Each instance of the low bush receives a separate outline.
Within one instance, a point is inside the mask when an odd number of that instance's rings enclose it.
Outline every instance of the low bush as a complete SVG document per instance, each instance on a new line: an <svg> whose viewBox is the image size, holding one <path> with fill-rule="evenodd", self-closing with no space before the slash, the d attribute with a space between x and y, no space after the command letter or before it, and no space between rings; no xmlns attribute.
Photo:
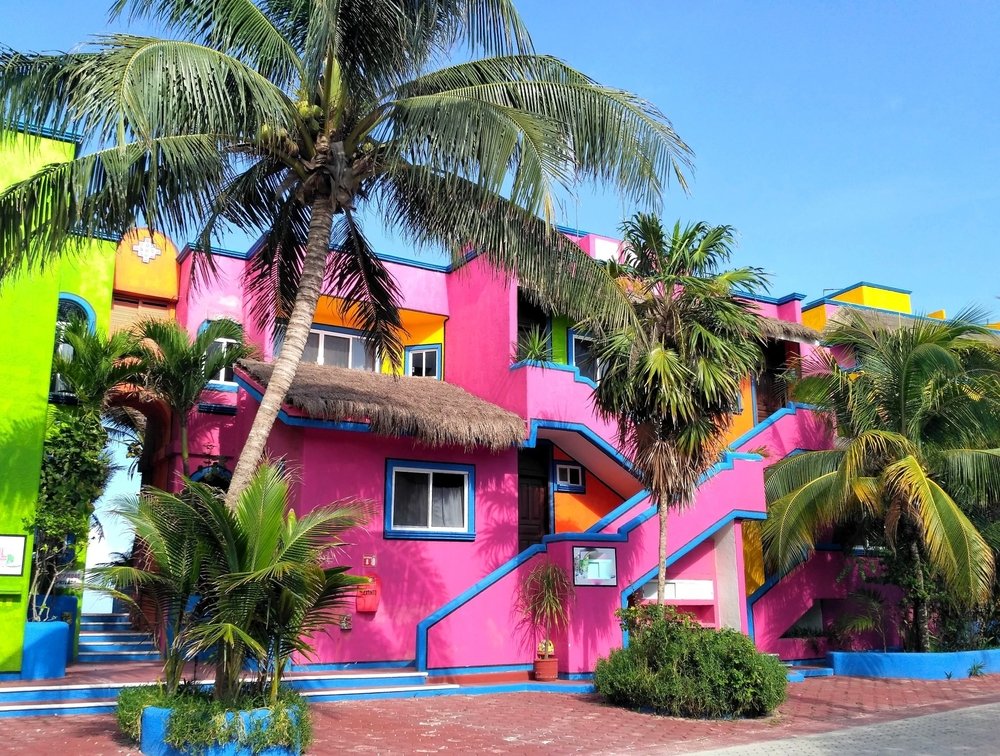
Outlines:
<svg viewBox="0 0 1000 756"><path fill-rule="evenodd" d="M306 702L294 691L282 688L275 704L268 695L247 688L239 694L235 703L228 706L213 699L211 690L199 686L183 685L172 696L160 684L122 689L118 697L117 717L120 730L137 744L141 737L141 720L143 709L150 706L171 709L165 743L179 750L198 753L217 743L235 742L258 754L273 746L297 747L303 751L312 740L311 718ZM268 727L244 728L239 718L226 718L229 711L245 711L267 707L272 711Z"/></svg>
<svg viewBox="0 0 1000 756"><path fill-rule="evenodd" d="M618 614L629 637L629 646L611 652L609 658L598 661L594 678L596 691L611 704L627 708L647 710L667 715L697 718L735 718L764 716L772 711L785 700L787 680L785 667L775 658L758 652L749 638L733 630L715 630L703 628L694 620L670 607L644 606L621 610Z"/></svg>

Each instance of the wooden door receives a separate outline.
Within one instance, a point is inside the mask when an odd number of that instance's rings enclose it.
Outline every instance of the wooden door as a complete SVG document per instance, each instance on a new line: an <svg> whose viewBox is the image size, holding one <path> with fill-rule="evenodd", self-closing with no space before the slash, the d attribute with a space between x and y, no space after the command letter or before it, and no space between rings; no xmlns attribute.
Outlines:
<svg viewBox="0 0 1000 756"><path fill-rule="evenodd" d="M543 536L547 534L548 509L548 482L543 479L521 476L519 480L519 489L518 502L519 508L518 531L518 551L521 552L530 546L541 542Z"/></svg>

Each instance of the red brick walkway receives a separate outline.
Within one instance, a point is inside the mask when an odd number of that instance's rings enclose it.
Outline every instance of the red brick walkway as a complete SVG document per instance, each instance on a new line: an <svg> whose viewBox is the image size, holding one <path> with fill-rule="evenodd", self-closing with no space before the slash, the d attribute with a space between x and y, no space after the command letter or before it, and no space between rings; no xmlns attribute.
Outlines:
<svg viewBox="0 0 1000 756"><path fill-rule="evenodd" d="M834 730L987 703L1000 703L1000 675L973 679L946 681L884 681L842 677L813 679L789 686L789 698L776 716L763 720L714 722L671 719L614 709L588 697L534 693L319 704L314 707L316 738L312 754L355 753L386 754L437 753L681 753ZM0 752L61 756L136 753L117 737L113 716L74 716L64 718L0 719Z"/></svg>

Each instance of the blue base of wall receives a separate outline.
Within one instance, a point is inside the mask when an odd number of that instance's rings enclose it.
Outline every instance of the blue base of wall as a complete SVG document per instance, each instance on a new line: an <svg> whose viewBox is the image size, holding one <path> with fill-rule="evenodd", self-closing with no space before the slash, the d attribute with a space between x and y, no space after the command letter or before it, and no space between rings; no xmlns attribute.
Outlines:
<svg viewBox="0 0 1000 756"><path fill-rule="evenodd" d="M831 652L826 659L836 675L882 678L917 679L959 679L969 677L971 672L977 669L983 674L1000 673L1000 649L940 653L864 652Z"/></svg>
<svg viewBox="0 0 1000 756"><path fill-rule="evenodd" d="M171 710L157 707L148 707L143 710L141 725L141 739L140 746L141 752L147 756L185 756L190 752L177 750L165 742L167 727ZM209 756L297 756L302 753L300 748L272 747L255 753L250 747L241 747L233 743L215 745L197 752ZM264 709L226 714L228 718L238 716L242 719L244 727L247 731L256 723L269 720L271 711Z"/></svg>

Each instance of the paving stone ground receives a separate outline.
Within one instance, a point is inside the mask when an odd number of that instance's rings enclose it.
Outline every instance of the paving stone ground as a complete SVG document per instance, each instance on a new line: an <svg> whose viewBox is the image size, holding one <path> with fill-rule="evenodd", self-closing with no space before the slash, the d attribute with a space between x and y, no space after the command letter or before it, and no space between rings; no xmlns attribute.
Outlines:
<svg viewBox="0 0 1000 756"><path fill-rule="evenodd" d="M891 741L908 733L932 732L947 727L952 741L961 742L965 728L973 739L985 720L994 721L1000 706L973 711L971 707L1000 703L1000 675L953 681L893 681L843 677L817 678L789 686L789 699L772 718L746 721L692 721L661 717L610 708L592 697L539 693L444 697L314 705L316 741L310 753L413 754L419 753L558 754L661 754L686 753L739 746L729 753L805 754L859 752L850 746L828 750L787 750L815 746L815 741L802 737L841 730L836 738L858 736L865 743L866 732L844 728L899 722L883 731ZM114 717L106 716L0 719L0 752L44 756L132 754L137 752L117 736ZM964 710L966 717L912 719L923 715ZM881 747L859 749L870 754L887 752ZM767 748L748 751L751 746L770 740ZM1000 753L1000 736L995 736L996 747L984 752ZM909 746L899 753L920 754L920 750ZM965 753L984 753L980 748Z"/></svg>

